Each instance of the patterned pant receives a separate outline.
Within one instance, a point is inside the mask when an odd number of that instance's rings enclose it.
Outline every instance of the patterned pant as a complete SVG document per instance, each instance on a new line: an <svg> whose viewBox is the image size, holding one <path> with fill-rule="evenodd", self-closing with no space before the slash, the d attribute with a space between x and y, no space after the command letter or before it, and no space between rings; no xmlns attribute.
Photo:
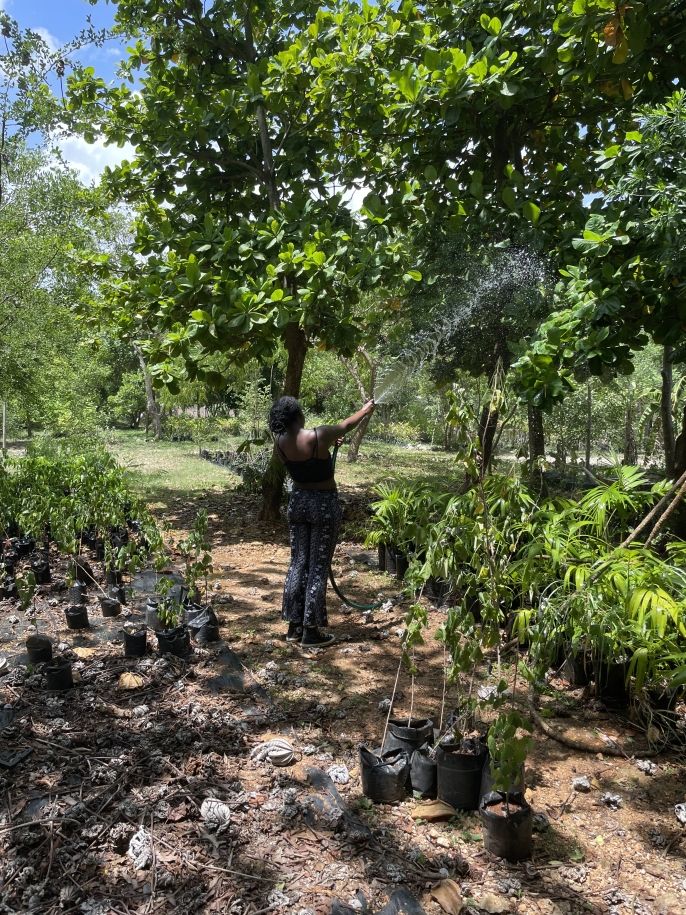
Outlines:
<svg viewBox="0 0 686 915"><path fill-rule="evenodd" d="M335 548L342 515L336 491L310 491L294 489L291 493L288 508L288 516L291 551L291 561L286 579L283 598L282 618L289 623L297 623L308 627L327 626L326 594L328 574L332 556Z"/></svg>

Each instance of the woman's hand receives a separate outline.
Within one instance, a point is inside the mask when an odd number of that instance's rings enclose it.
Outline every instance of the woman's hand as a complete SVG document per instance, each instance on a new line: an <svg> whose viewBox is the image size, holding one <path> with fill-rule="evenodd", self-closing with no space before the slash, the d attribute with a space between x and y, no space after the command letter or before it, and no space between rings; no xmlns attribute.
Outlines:
<svg viewBox="0 0 686 915"><path fill-rule="evenodd" d="M363 406L362 411L365 416L371 414L375 409L376 405L375 400L371 399Z"/></svg>

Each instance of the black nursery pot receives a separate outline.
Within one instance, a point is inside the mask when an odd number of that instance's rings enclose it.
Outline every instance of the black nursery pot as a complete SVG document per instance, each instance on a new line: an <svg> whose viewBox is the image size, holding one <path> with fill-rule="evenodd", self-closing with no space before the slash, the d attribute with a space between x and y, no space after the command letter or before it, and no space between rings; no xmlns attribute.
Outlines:
<svg viewBox="0 0 686 915"><path fill-rule="evenodd" d="M428 599L439 604L443 602L449 593L450 585L448 581L431 576L425 583L424 594Z"/></svg>
<svg viewBox="0 0 686 915"><path fill-rule="evenodd" d="M52 659L52 644L48 637L43 635L35 634L26 638L26 647L29 660L32 664L51 661Z"/></svg>
<svg viewBox="0 0 686 915"><path fill-rule="evenodd" d="M360 746L359 750L360 758L360 766L363 794L375 803L391 803L402 800L406 795L406 785L410 771L410 761L407 752L403 750L395 750L378 755L373 753L364 746Z"/></svg>
<svg viewBox="0 0 686 915"><path fill-rule="evenodd" d="M575 652L567 655L565 659L562 671L564 677L572 686L586 686L590 681L593 671L591 658L587 652Z"/></svg>
<svg viewBox="0 0 686 915"><path fill-rule="evenodd" d="M628 663L624 661L611 661L601 660L596 671L596 690L597 696L607 707L618 709L627 707L629 703L629 692L626 682L628 671Z"/></svg>
<svg viewBox="0 0 686 915"><path fill-rule="evenodd" d="M116 586L110 585L108 589L108 598L115 600L124 606L127 602L126 597L126 591L123 585Z"/></svg>
<svg viewBox="0 0 686 915"><path fill-rule="evenodd" d="M218 620L214 611L211 606L202 606L196 603L191 603L187 605L185 612L187 623L196 641L200 644L206 644L219 641L220 637Z"/></svg>
<svg viewBox="0 0 686 915"><path fill-rule="evenodd" d="M496 856L514 862L525 860L531 857L533 844L532 835L533 812L521 794L492 792L483 798L479 807L484 833L484 845L487 851ZM509 814L505 804L506 796L509 807Z"/></svg>
<svg viewBox="0 0 686 915"><path fill-rule="evenodd" d="M63 658L58 658L46 665L44 672L47 680L47 688L51 690L64 690L73 688L72 666L70 662Z"/></svg>
<svg viewBox="0 0 686 915"><path fill-rule="evenodd" d="M49 562L44 558L32 560L31 567L37 584L45 584L51 582L51 574Z"/></svg>
<svg viewBox="0 0 686 915"><path fill-rule="evenodd" d="M156 632L158 643L158 650L162 653L169 653L181 658L187 657L190 652L190 636L188 630L185 625L169 630Z"/></svg>
<svg viewBox="0 0 686 915"><path fill-rule="evenodd" d="M81 557L79 557L73 562L71 570L73 578L78 582L88 585L94 581L93 571L89 563Z"/></svg>
<svg viewBox="0 0 686 915"><path fill-rule="evenodd" d="M378 563L379 571L384 572L386 571L386 544L379 544L377 549L378 555Z"/></svg>
<svg viewBox="0 0 686 915"><path fill-rule="evenodd" d="M35 548L35 539L31 537L24 537L16 540L16 550L19 556L26 556L33 552Z"/></svg>
<svg viewBox="0 0 686 915"><path fill-rule="evenodd" d="M384 567L386 572L392 575L396 575L397 565L397 559L396 561L397 554L395 548L390 545L385 545L384 553L385 561Z"/></svg>
<svg viewBox="0 0 686 915"><path fill-rule="evenodd" d="M81 605L86 603L87 590L86 585L78 581L69 589L68 596L69 600L72 605Z"/></svg>
<svg viewBox="0 0 686 915"><path fill-rule="evenodd" d="M148 598L145 609L147 627L156 632L163 630L163 625L158 615L158 611L159 603L153 598Z"/></svg>
<svg viewBox="0 0 686 915"><path fill-rule="evenodd" d="M111 618L119 615L121 611L121 605L120 601L112 597L104 596L100 596L100 601L103 617Z"/></svg>
<svg viewBox="0 0 686 915"><path fill-rule="evenodd" d="M390 719L383 747L384 753L400 749L405 750L411 755L413 751L421 747L433 738L433 721L429 719L403 719Z"/></svg>
<svg viewBox="0 0 686 915"><path fill-rule="evenodd" d="M437 793L437 761L428 755L428 747L423 747L413 752L411 758L410 781L412 790L425 798L435 798Z"/></svg>
<svg viewBox="0 0 686 915"><path fill-rule="evenodd" d="M123 585L123 571L116 569L108 569L106 572L106 581L109 586L113 586L117 587Z"/></svg>
<svg viewBox="0 0 686 915"><path fill-rule="evenodd" d="M406 554L399 551L395 555L396 564L395 575L396 579L401 581L404 580L405 575L409 567L409 560Z"/></svg>
<svg viewBox="0 0 686 915"><path fill-rule="evenodd" d="M142 629L136 632L123 632L124 648L124 655L127 657L143 657L147 649L147 629Z"/></svg>
<svg viewBox="0 0 686 915"><path fill-rule="evenodd" d="M441 800L460 810L475 810L479 807L482 774L484 765L488 757L488 748L478 741L467 740L458 745L439 746L436 754L437 768L437 796Z"/></svg>
<svg viewBox="0 0 686 915"><path fill-rule="evenodd" d="M87 607L79 605L74 605L67 608L65 611L68 628L74 630L81 630L89 627L89 623Z"/></svg>

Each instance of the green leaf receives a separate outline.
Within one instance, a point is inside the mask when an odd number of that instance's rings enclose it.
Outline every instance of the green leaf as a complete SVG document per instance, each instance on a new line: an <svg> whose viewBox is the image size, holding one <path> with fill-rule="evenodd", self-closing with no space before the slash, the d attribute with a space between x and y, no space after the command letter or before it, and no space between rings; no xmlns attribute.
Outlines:
<svg viewBox="0 0 686 915"><path fill-rule="evenodd" d="M512 187L506 186L503 190L501 194L503 201L510 210L515 210L517 202L515 193Z"/></svg>
<svg viewBox="0 0 686 915"><path fill-rule="evenodd" d="M532 201L526 201L523 206L522 211L524 216L535 225L538 221L541 213L540 207Z"/></svg>
<svg viewBox="0 0 686 915"><path fill-rule="evenodd" d="M407 282L420 282L422 279L422 273L419 271L414 269L412 270L408 270L404 275L403 279Z"/></svg>

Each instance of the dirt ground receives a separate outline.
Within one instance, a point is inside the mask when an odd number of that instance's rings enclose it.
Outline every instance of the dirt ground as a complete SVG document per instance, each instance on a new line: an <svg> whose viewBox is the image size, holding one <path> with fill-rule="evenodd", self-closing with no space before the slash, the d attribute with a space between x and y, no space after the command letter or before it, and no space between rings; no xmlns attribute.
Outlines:
<svg viewBox="0 0 686 915"><path fill-rule="evenodd" d="M207 913L325 915L337 899L356 911L378 912L397 888L406 887L428 915L445 911L431 895L440 884L454 892L451 911L553 915L588 912L669 915L686 912L686 841L673 807L686 799L684 760L671 753L656 757L653 775L639 769L633 750L646 744L640 732L593 701L591 694L556 683L573 712L549 723L599 746L613 738L626 750L627 758L577 752L539 733L526 770L527 796L538 816L532 860L511 866L485 853L477 814L460 814L446 823L412 819L414 799L395 805L373 805L362 796L357 746L380 744L386 716L378 706L392 695L399 664L398 635L405 610L394 581L377 571L373 553L343 538L333 564L340 588L357 599L392 598L389 608L366 613L351 610L329 595L330 624L340 639L334 647L310 654L286 643L279 615L281 590L288 560L287 528L257 526L255 497L211 494L204 498L170 500L165 513L173 534L185 530L201 505L210 511L215 572L209 590L221 623L222 644L195 649L188 664L152 651L142 661L124 659L118 634L122 619L102 620L91 598L92 631L76 635L62 624L65 593L59 589L61 566L36 600L39 623L74 661L79 683L69 693L46 692L41 671L20 663L26 617L8 602L0 602L0 654L10 658L10 669L0 680L0 701L4 706L0 754L32 751L12 768L0 771L0 913ZM432 637L445 612L431 607L427 641L420 651L413 714L439 719L442 699L442 648ZM259 743L276 735L288 739L298 760L284 769L249 756ZM340 803L328 796L310 770L328 771L333 766L348 768L349 782L337 785ZM200 813L204 799L222 800L230 812L227 824L213 827ZM410 684L402 672L395 709L399 716L410 713ZM571 787L576 776L589 776L590 790L582 794ZM346 509L353 522L363 507L352 500ZM619 797L617 810L601 800L606 793ZM139 860L128 854L137 832ZM142 618L135 599L130 618ZM560 709L559 695L547 702Z"/></svg>

